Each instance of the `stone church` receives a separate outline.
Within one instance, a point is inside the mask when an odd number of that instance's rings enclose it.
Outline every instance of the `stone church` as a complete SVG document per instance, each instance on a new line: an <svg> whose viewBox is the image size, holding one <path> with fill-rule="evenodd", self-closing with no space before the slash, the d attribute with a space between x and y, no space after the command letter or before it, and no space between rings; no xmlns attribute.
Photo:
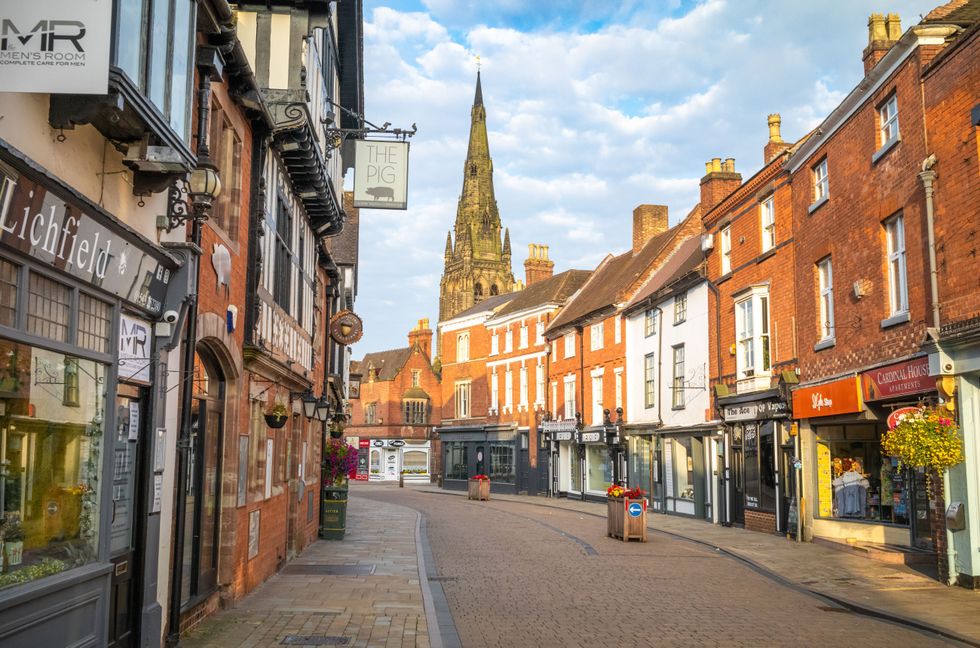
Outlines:
<svg viewBox="0 0 980 648"><path fill-rule="evenodd" d="M511 247L508 230L502 229L493 187L493 167L490 155L480 76L478 71L474 103L471 110L471 126L461 194L459 199L454 231L447 234L444 271L440 285L439 321L445 321L490 296L512 292L516 287L511 265Z"/></svg>

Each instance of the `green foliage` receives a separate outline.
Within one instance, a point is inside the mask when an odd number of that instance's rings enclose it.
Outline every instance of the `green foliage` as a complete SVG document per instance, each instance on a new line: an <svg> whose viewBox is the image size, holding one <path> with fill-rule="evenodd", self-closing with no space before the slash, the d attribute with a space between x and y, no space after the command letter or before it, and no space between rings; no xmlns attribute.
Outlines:
<svg viewBox="0 0 980 648"><path fill-rule="evenodd" d="M897 458L901 464L909 467L930 469L941 472L964 461L963 446L958 427L947 411L940 408L923 407L916 412L901 417L896 427L883 435L881 442L885 454Z"/></svg>

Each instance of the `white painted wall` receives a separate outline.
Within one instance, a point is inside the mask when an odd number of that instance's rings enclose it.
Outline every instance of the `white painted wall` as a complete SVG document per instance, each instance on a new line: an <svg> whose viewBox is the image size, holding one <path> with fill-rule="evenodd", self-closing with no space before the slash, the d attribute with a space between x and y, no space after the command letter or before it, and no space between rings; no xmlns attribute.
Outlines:
<svg viewBox="0 0 980 648"><path fill-rule="evenodd" d="M710 405L707 376L709 359L708 318L708 291L705 283L699 283L687 291L687 319L680 324L674 325L674 298L670 297L657 304L661 310L655 334L645 338L645 313L641 311L626 318L626 376L627 406L626 421L631 424L644 423L657 424L658 410L664 427L680 427L700 424L714 417L705 415ZM672 397L673 345L685 344L685 377L688 388L684 392L684 409L672 409ZM646 408L644 398L644 357L649 353L654 353L657 366L656 398L652 408Z"/></svg>

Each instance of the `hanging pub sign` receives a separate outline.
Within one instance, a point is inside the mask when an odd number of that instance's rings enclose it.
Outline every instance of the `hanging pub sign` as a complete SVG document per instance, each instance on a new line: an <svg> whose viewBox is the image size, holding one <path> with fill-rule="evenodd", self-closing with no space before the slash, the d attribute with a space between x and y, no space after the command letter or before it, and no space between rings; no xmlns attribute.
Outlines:
<svg viewBox="0 0 980 648"><path fill-rule="evenodd" d="M350 345L355 343L360 340L363 332L363 327L362 320L350 310L343 310L334 315L331 319L330 324L330 332L331 336L337 343L345 345Z"/></svg>
<svg viewBox="0 0 980 648"><path fill-rule="evenodd" d="M355 140L355 167L353 205L359 208L388 209L407 210L408 165L409 142L399 141Z"/></svg>
<svg viewBox="0 0 980 648"><path fill-rule="evenodd" d="M80 94L107 94L111 36L112 0L45 0L44 2L10 1L0 3L0 87L6 92Z"/></svg>

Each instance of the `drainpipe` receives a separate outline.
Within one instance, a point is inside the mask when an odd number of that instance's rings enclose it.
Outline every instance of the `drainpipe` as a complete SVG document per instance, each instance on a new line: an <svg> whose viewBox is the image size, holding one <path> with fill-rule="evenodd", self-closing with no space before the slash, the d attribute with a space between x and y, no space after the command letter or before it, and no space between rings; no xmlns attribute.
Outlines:
<svg viewBox="0 0 980 648"><path fill-rule="evenodd" d="M937 176L933 168L937 161L934 154L926 158L922 163L922 170L918 176L923 185L925 191L930 282L932 317L932 326L938 331L940 324L940 309L938 289L938 275L936 255L934 216L934 188L933 184Z"/></svg>

